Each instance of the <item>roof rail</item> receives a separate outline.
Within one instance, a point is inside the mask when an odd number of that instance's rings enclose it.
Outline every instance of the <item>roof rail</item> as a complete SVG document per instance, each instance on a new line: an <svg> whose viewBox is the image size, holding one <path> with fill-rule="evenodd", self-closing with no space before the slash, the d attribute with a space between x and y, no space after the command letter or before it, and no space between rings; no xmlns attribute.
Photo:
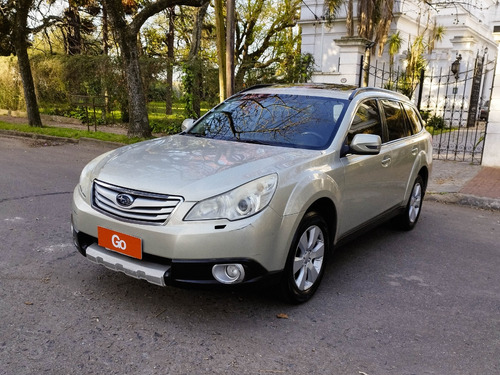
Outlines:
<svg viewBox="0 0 500 375"><path fill-rule="evenodd" d="M362 87L354 90L349 97L349 100L351 100L356 96L362 93L371 91L374 92L389 93L393 95L397 95L404 99L408 100L408 97L398 92L380 88L372 87Z"/></svg>

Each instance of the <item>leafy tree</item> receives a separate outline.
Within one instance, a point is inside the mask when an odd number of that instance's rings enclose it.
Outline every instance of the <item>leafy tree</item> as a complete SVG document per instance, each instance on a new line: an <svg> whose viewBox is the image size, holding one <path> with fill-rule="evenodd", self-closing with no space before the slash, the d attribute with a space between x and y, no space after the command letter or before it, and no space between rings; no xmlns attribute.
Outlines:
<svg viewBox="0 0 500 375"><path fill-rule="evenodd" d="M120 48L124 65L124 69L127 80L127 87L130 111L130 117L128 135L132 137L136 136L143 137L147 137L151 136L151 129L149 125L145 92L141 78L139 62L138 34L142 26L149 18L170 7L178 5L185 5L198 7L206 3L206 0L170 0L142 1L137 4L137 10L131 16L127 17L126 8L121 0L103 0L106 7L116 36L116 40Z"/></svg>
<svg viewBox="0 0 500 375"><path fill-rule="evenodd" d="M12 12L13 2L5 2L2 0L0 7L0 56L8 56L15 53L15 49L13 43L13 41L11 37L13 24L12 23Z"/></svg>
<svg viewBox="0 0 500 375"><path fill-rule="evenodd" d="M101 9L100 5L97 0L68 0L68 6L63 13L64 18L60 26L64 38L65 52L70 55L77 55L83 53L88 47L92 51L94 45L93 41L87 44L87 41L95 30L96 28L94 25L92 18L96 16L100 13ZM88 14L81 16L81 12Z"/></svg>
<svg viewBox="0 0 500 375"><path fill-rule="evenodd" d="M354 26L354 21L357 20L357 34L361 37L373 42L373 48L378 47L378 52L380 56L388 37L389 30L393 17L393 12L394 0L359 0L357 3L357 12L355 18L353 0L325 0L325 12L329 20L334 19L339 9L343 4L347 3L346 26L346 34L351 37L354 36L355 27Z"/></svg>
<svg viewBox="0 0 500 375"><path fill-rule="evenodd" d="M145 53L150 57L159 57L166 60L166 74L165 97L166 108L165 113L167 115L172 115L173 97L173 92L172 88L173 84L173 74L175 59L175 20L177 16L176 14L175 7L172 7L167 9L157 17L153 25L144 30L143 35L146 41L145 46Z"/></svg>
<svg viewBox="0 0 500 375"><path fill-rule="evenodd" d="M420 80L420 75L427 65L427 60L425 56L426 52L431 53L434 47L435 42L442 40L445 30L442 26L435 25L429 34L426 44L425 37L428 27L426 26L416 38L409 45L406 54L406 69L398 84L404 94L411 98Z"/></svg>
<svg viewBox="0 0 500 375"><path fill-rule="evenodd" d="M403 41L399 31L391 35L388 40L389 66L389 82L387 88L391 89L393 85L394 64L395 56L401 48Z"/></svg>
<svg viewBox="0 0 500 375"><path fill-rule="evenodd" d="M296 25L299 15L301 0L270 1L262 0L248 1L239 4L237 13L235 54L237 59L238 67L235 76L235 87L240 90L244 85L245 77L250 69L254 68L265 70L274 65L279 63L285 59L286 54L292 54L297 51L289 50L283 54L278 52L283 45L283 40L287 38L287 32Z"/></svg>
<svg viewBox="0 0 500 375"><path fill-rule="evenodd" d="M2 20L4 24L2 28L9 34L1 38L10 37L17 57L20 75L22 80L28 120L30 126L42 127L42 123L38 106L28 53L28 36L31 31L27 24L28 20L28 16L34 5L34 0L8 0L1 3Z"/></svg>
<svg viewBox="0 0 500 375"><path fill-rule="evenodd" d="M393 11L394 0L360 0L358 3L358 35L374 43L374 47L378 47L378 52L379 56L382 54L388 35L393 16Z"/></svg>

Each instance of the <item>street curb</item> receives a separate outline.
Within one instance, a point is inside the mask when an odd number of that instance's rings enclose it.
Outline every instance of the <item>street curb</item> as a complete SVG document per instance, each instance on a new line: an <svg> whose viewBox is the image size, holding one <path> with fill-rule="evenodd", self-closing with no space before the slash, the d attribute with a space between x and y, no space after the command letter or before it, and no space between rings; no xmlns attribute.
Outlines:
<svg viewBox="0 0 500 375"><path fill-rule="evenodd" d="M97 139L83 137L78 139L46 135L34 133L22 132L17 131L0 129L0 136L4 137L13 138L27 138L35 140L44 140L56 142L62 142L76 144L103 145L118 147L126 146L125 144L117 142L99 140Z"/></svg>
<svg viewBox="0 0 500 375"><path fill-rule="evenodd" d="M428 192L425 196L425 200L448 204L454 204L466 206L479 208L489 210L500 211L500 200L492 198L484 197L479 197L471 195L459 193L440 193Z"/></svg>
<svg viewBox="0 0 500 375"><path fill-rule="evenodd" d="M76 144L78 141L77 139L61 137L46 135L34 133L22 132L11 130L0 129L0 135L4 137L15 138L30 138L34 140L39 140L56 141Z"/></svg>
<svg viewBox="0 0 500 375"><path fill-rule="evenodd" d="M124 146L127 144L117 142L107 141L106 141L90 138L83 137L79 139L79 143L81 144L98 145L107 145L111 146L120 147Z"/></svg>

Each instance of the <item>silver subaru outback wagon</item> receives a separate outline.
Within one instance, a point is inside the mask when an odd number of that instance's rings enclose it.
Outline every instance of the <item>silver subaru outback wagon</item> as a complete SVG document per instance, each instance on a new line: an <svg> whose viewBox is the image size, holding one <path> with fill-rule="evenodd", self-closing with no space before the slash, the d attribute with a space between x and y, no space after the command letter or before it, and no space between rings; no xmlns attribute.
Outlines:
<svg viewBox="0 0 500 375"><path fill-rule="evenodd" d="M284 296L296 304L308 300L317 290L324 272L326 261L333 247L357 231L392 217L401 228L412 229L418 220L432 164L431 138L413 104L405 96L385 90L334 85L294 85L260 86L240 92L214 108L197 121L186 120L180 134L126 146L99 156L84 168L73 196L72 229L76 248L89 260L125 274L163 286L194 284L241 285L272 281L281 286Z"/></svg>

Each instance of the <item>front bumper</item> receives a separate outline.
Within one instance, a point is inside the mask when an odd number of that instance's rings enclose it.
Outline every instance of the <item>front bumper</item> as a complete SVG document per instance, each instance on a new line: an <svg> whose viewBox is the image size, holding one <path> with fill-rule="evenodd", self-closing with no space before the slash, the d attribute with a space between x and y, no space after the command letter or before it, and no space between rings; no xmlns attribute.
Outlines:
<svg viewBox="0 0 500 375"><path fill-rule="evenodd" d="M208 285L220 285L211 272L214 265L236 263L243 266L246 275L240 284L252 284L274 280L279 278L285 262L289 246L288 237L292 230L283 230L294 218L289 216L282 218L270 208L251 218L235 222L222 221L206 222L183 222L182 217L189 207L181 207L176 213L179 217L171 217L167 225L157 226L149 226L123 222L107 216L93 209L82 197L76 188L73 197L72 227L75 246L87 259L113 270L123 272L132 277L146 280L151 283L163 286L195 284ZM98 245L98 227L103 227L141 238L143 244L142 261L112 251Z"/></svg>
<svg viewBox="0 0 500 375"><path fill-rule="evenodd" d="M97 245L97 239L79 232L73 229L73 236L75 245L81 254L94 263L102 265L112 270L122 272L137 279L142 279L159 286L176 285L190 285L194 284L205 285L219 285L212 274L213 265L220 264L237 263L242 265L245 271L245 276L244 284L254 284L272 282L280 279L281 271L269 272L258 263L250 259L232 258L223 259L187 260L154 259L157 257L146 256L146 259L138 260L111 251Z"/></svg>

